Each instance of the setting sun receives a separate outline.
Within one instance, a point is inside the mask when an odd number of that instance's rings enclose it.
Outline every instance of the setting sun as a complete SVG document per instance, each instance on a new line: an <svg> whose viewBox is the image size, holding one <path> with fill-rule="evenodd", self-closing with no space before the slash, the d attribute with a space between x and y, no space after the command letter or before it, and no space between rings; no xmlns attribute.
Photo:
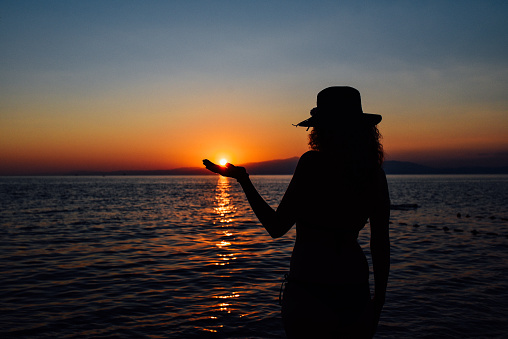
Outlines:
<svg viewBox="0 0 508 339"><path fill-rule="evenodd" d="M219 163L221 166L225 166L228 162L227 159L222 158L219 162Z"/></svg>

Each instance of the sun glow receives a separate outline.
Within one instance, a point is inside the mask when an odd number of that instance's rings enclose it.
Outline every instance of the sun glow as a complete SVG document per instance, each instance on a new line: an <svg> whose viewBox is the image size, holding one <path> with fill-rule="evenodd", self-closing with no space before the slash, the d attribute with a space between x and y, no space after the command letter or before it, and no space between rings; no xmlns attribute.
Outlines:
<svg viewBox="0 0 508 339"><path fill-rule="evenodd" d="M225 166L228 162L227 159L223 158L221 159L220 159L219 163L221 166Z"/></svg>

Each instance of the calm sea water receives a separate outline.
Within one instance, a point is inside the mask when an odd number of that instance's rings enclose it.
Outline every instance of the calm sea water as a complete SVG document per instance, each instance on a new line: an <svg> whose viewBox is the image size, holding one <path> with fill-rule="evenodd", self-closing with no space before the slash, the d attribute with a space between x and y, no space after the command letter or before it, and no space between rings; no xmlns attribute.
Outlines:
<svg viewBox="0 0 508 339"><path fill-rule="evenodd" d="M277 298L282 277L287 270L295 234L294 228L282 239L272 240L257 222L236 182L214 176L193 177L0 177L0 337L117 338L284 338ZM392 204L391 227L392 267L386 304L376 338L508 338L508 176L389 176ZM254 176L253 181L270 205L277 206L290 180L289 176ZM368 226L361 232L359 240L368 255Z"/></svg>

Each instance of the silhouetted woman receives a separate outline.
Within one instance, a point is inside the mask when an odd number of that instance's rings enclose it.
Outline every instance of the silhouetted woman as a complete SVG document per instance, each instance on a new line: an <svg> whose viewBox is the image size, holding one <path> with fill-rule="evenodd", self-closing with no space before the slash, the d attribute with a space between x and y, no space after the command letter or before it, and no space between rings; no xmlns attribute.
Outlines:
<svg viewBox="0 0 508 339"><path fill-rule="evenodd" d="M349 87L328 87L317 95L317 107L311 110L311 117L296 126L313 127L309 137L311 150L302 155L286 192L277 210L273 210L259 194L251 182L245 168L227 164L224 168L205 160L204 164L210 171L238 179L254 212L268 232L274 238L281 237L296 223L296 240L291 259L290 270L285 286L282 304L282 316L287 338L370 338L374 334L384 302L390 265L389 224L390 205L385 173L382 169L383 155L379 132L376 126L381 120L381 115L362 113L360 93L356 89ZM357 240L358 234L369 219L371 233L370 242L375 284L374 298L370 296L368 262Z"/></svg>

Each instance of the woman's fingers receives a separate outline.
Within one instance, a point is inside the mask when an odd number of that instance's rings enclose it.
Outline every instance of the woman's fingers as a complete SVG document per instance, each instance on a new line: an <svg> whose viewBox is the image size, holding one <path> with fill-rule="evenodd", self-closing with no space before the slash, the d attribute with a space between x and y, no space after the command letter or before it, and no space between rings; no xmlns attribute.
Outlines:
<svg viewBox="0 0 508 339"><path fill-rule="evenodd" d="M207 159L204 159L203 162L204 166L209 170L215 173L219 173L219 166L218 166Z"/></svg>
<svg viewBox="0 0 508 339"><path fill-rule="evenodd" d="M207 159L205 159L204 158L203 163L207 169L215 173L220 174L224 176L228 176L228 173L227 173L229 169L225 167L215 164Z"/></svg>
<svg viewBox="0 0 508 339"><path fill-rule="evenodd" d="M228 162L225 166L221 166L213 163L207 159L203 159L203 163L207 169L215 173L225 176L230 177L237 178L247 173L244 167L238 167Z"/></svg>
<svg viewBox="0 0 508 339"><path fill-rule="evenodd" d="M213 166L213 163L207 159L205 159L202 161L204 166L208 169L212 164Z"/></svg>

